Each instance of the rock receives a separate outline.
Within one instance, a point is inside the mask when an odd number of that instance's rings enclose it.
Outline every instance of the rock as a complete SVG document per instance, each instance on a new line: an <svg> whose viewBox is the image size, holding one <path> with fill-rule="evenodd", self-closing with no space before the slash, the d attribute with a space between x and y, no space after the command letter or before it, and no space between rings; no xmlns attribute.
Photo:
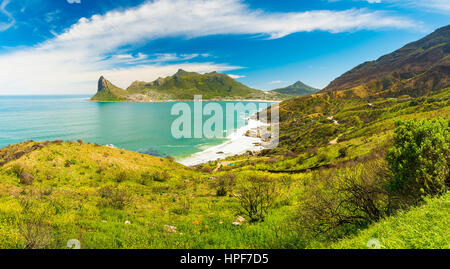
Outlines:
<svg viewBox="0 0 450 269"><path fill-rule="evenodd" d="M174 226L168 225L164 225L165 230L169 232L176 232L177 230L178 229Z"/></svg>
<svg viewBox="0 0 450 269"><path fill-rule="evenodd" d="M235 220L235 222L237 222L241 224L247 221L246 220L246 219L240 216L238 216Z"/></svg>

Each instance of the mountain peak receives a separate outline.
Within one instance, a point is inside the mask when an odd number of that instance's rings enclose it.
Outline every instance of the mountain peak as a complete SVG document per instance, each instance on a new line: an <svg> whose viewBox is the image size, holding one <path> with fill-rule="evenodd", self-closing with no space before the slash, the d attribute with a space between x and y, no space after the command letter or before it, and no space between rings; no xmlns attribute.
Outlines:
<svg viewBox="0 0 450 269"><path fill-rule="evenodd" d="M332 81L322 92L345 91L353 92L360 97L366 96L387 96L404 95L419 96L425 94L430 91L448 87L450 79L449 76L450 62L449 58L450 48L450 24L436 30L432 33L417 41L412 42L393 52L383 56L376 60L361 64Z"/></svg>
<svg viewBox="0 0 450 269"><path fill-rule="evenodd" d="M272 90L272 91L284 94L292 95L297 96L302 96L312 94L317 92L318 90L300 81L298 81L293 84L284 88L281 88Z"/></svg>
<svg viewBox="0 0 450 269"><path fill-rule="evenodd" d="M105 76L100 76L100 77L98 81L98 92L99 92L107 88L108 81L103 77Z"/></svg>
<svg viewBox="0 0 450 269"><path fill-rule="evenodd" d="M182 69L178 69L177 73L174 74L174 76L180 76L187 75L191 72L188 72Z"/></svg>

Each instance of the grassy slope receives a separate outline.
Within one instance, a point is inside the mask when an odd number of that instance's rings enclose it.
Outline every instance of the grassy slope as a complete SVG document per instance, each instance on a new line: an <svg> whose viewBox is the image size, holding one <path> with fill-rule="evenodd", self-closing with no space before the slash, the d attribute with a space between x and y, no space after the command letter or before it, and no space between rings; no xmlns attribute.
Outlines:
<svg viewBox="0 0 450 269"><path fill-rule="evenodd" d="M335 166L342 163L365 158L365 156L384 150L390 146L389 141L393 134L396 120L417 119L430 119L438 117L450 118L450 87L434 93L430 96L413 99L395 99L372 101L370 107L368 101L360 100L343 100L326 97L303 97L286 101L280 104L280 142L279 147L256 156L233 157L229 160L246 160L235 164L235 169L249 169L277 171L290 171L310 169L322 166ZM347 156L339 156L340 148L347 148ZM327 118L332 115L340 124L336 124ZM329 142L339 137L337 143L332 145ZM217 161L209 164L214 170ZM288 153L294 151L292 155Z"/></svg>
<svg viewBox="0 0 450 269"><path fill-rule="evenodd" d="M401 212L397 215L386 219L372 225L367 229L362 231L355 237L342 240L337 243L332 245L332 248L342 249L343 248L366 248L367 242L371 239L378 239L382 248L395 249L435 249L437 248L450 249L450 192L439 198L427 199L425 204L412 209L406 212Z"/></svg>
<svg viewBox="0 0 450 269"><path fill-rule="evenodd" d="M122 150L88 144L70 143L40 143L29 142L2 149L2 156L14 156L16 152L24 152L15 157L5 159L9 161L0 168L0 248L22 248L26 246L26 235L29 231L34 232L33 238L43 238L42 247L65 248L66 241L73 238L80 240L83 248L264 248L301 247L302 243L282 231L273 232L283 226L284 222L295 208L295 193L300 190L306 175L298 175L293 178L295 190L287 197L288 190L283 190L275 209L265 222L253 224L246 223L239 227L233 226L232 222L238 215L237 199L233 197L216 197L215 188L210 186L210 175L194 171L168 160ZM100 191L107 186L124 194L126 205L122 208L113 205L108 197L102 197ZM19 178L13 173L13 169L18 163L35 178L31 185L19 184ZM153 180L152 175L166 171L168 175L162 179ZM163 225L172 225L177 227L177 232L168 232ZM247 174L244 172L238 175L237 182ZM37 144L44 146L33 150L28 150ZM11 154L4 154L7 150ZM128 219L129 225L125 224Z"/></svg>
<svg viewBox="0 0 450 269"><path fill-rule="evenodd" d="M103 84L101 86L101 90L98 91L91 99L91 100L98 101L122 101L124 96L128 94L128 92L127 91L116 86L102 77L101 76L99 84Z"/></svg>

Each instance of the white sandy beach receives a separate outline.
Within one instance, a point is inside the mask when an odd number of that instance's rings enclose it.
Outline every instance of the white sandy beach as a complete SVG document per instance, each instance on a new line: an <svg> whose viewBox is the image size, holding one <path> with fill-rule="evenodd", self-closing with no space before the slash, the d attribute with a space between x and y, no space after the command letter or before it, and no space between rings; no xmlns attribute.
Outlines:
<svg viewBox="0 0 450 269"><path fill-rule="evenodd" d="M180 163L186 166L191 166L200 164L215 160L224 159L228 157L244 153L248 151L259 151L264 148L261 146L257 146L253 143L262 143L261 138L251 137L244 136L248 130L255 129L262 126L267 126L268 124L258 121L254 119L249 119L247 125L237 130L231 134L227 136L227 141L219 145L212 147L200 152L194 154L188 157L177 160ZM223 154L218 154L218 152L223 152Z"/></svg>

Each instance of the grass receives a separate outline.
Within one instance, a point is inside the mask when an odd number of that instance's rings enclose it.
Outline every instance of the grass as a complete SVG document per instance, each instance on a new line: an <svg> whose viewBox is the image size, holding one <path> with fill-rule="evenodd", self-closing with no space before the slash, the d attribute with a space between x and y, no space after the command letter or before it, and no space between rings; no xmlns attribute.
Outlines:
<svg viewBox="0 0 450 269"><path fill-rule="evenodd" d="M49 248L65 248L68 239L80 240L83 248L266 248L299 247L292 237L279 236L288 232L283 229L284 222L289 216L288 212L294 210L294 203L281 201L264 222L254 223L245 223L241 226L236 226L231 223L240 215L238 201L233 195L218 197L216 188L211 187L211 174L198 172L184 167L172 161L123 150L89 144L71 143L55 143L49 142L46 146L10 161L0 168L0 233L2 237L0 248L26 248L29 244L26 233L38 230L33 238L46 238L40 247ZM18 164L35 177L31 185L23 185L12 169ZM19 148L30 148L37 143L28 142L13 146ZM165 224L177 227L177 232L166 231ZM245 179L246 173L236 176L237 185ZM300 186L305 175L299 175L294 177ZM280 230L276 233L272 232L274 228Z"/></svg>
<svg viewBox="0 0 450 269"><path fill-rule="evenodd" d="M0 149L0 248L65 248L69 239L80 240L82 248L296 248L330 247L341 248L363 248L369 239L377 237L385 248L448 248L448 206L450 195L429 200L425 205L392 216L378 223L371 224L367 230L362 227L348 231L345 239L324 239L297 230L297 213L310 186L321 181L323 172L364 164L369 160L382 158L384 151L390 147L396 119L429 119L439 117L449 118L449 88L425 97L371 101L358 99L344 100L324 96L296 98L280 104L281 125L281 142L277 149L256 154L246 154L229 158L237 162L213 173L219 162L214 162L194 168L187 168L171 160L114 148L79 142L46 141L42 142L28 141ZM249 179L254 177L269 178L275 182L277 195L263 221L251 222L240 207L239 192ZM233 184L226 185L226 193L217 191L220 186L216 181L228 177L233 174ZM243 216L248 220L241 225L232 225L238 216ZM328 116L332 116L341 124L335 124ZM166 228L176 226L176 231ZM338 143L330 144L337 137Z"/></svg>
<svg viewBox="0 0 450 269"><path fill-rule="evenodd" d="M394 217L390 217L372 225L367 229L362 231L356 236L352 238L348 238L332 245L331 248L341 249L344 248L355 248L362 249L367 248L367 242L372 239L376 239L381 243L381 248L394 249L450 249L450 191L448 193L439 198L428 198L424 204L408 211L399 213Z"/></svg>

